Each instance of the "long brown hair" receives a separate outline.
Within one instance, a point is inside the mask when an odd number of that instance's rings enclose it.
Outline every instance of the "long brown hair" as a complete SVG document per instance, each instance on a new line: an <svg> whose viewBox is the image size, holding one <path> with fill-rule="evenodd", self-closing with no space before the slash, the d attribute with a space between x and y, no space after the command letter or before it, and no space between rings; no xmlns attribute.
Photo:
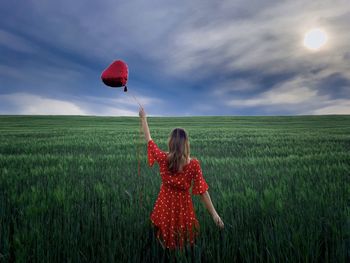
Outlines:
<svg viewBox="0 0 350 263"><path fill-rule="evenodd" d="M168 168L172 173L176 173L180 171L180 167L183 168L185 164L186 164L190 153L190 149L188 137L187 133L184 129L180 128L174 128L169 137L168 142L169 153L167 157L168 163Z"/></svg>

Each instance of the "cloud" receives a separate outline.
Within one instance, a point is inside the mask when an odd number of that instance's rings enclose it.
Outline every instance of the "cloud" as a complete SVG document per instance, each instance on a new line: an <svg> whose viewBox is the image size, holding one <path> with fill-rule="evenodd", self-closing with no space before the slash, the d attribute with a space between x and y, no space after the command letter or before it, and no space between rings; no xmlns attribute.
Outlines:
<svg viewBox="0 0 350 263"><path fill-rule="evenodd" d="M350 100L348 99L338 99L336 100L330 100L325 102L325 104L328 106L324 106L315 110L311 111L310 110L310 114L322 115L329 114L350 114Z"/></svg>
<svg viewBox="0 0 350 263"><path fill-rule="evenodd" d="M47 98L42 96L25 93L14 93L10 94L0 95L0 114L12 114L35 115L88 115L111 116L137 116L139 111L132 110L118 105L114 106L104 105L101 100L95 103L82 102L81 100L77 101L69 101Z"/></svg>
<svg viewBox="0 0 350 263"><path fill-rule="evenodd" d="M21 37L15 35L9 32L5 31L0 28L0 46L2 46L15 51L27 53L33 53L37 51L37 47L28 42L27 40Z"/></svg>
<svg viewBox="0 0 350 263"><path fill-rule="evenodd" d="M224 83L220 83L220 84L219 88L214 89L213 94L213 95L220 96L227 96L228 94L241 93L239 92L255 91L258 87L259 85L253 82L252 80L248 79L236 79L232 80L229 80Z"/></svg>
<svg viewBox="0 0 350 263"><path fill-rule="evenodd" d="M84 101L88 101L89 103L93 103L109 105L121 105L131 107L133 107L139 103L143 106L146 106L158 104L158 105L161 104L165 103L161 99L154 97L143 96L140 94L132 92L129 90L128 92L119 94L117 98L117 93L115 98L107 97L100 97L102 96L97 97L86 95L88 96L84 96Z"/></svg>
<svg viewBox="0 0 350 263"><path fill-rule="evenodd" d="M350 79L350 70L349 63L343 61L349 49L344 44L350 42L350 37L342 31L345 24L350 22L349 5L345 5L345 1L338 1L339 5L331 5L331 1L322 1L317 4L303 1L291 1L289 2L281 2L263 9L247 19L238 19L234 16L230 16L220 19L210 19L207 23L199 24L195 21L201 19L193 15L189 20L193 21L184 31L180 32L173 44L173 58L175 62L170 70L178 74L186 74L186 72L192 72L197 81L201 79L215 84L215 95L226 95L217 97L225 102L232 96L231 103L248 106L257 106L280 105L275 108L275 112L282 111L285 103L289 104L302 102L313 99L318 100L318 91L314 89L314 81L324 79L333 74L341 73L345 79ZM316 25L328 29L330 36L330 43L318 53L311 53L302 46L303 34L309 29ZM339 87L324 87L324 95L330 95ZM301 86L289 81L304 78ZM233 99L238 95L239 99Z"/></svg>
<svg viewBox="0 0 350 263"><path fill-rule="evenodd" d="M320 88L320 84L317 77L312 80L308 77L301 77L299 76L276 87L273 87L269 90L261 93L253 97L240 99L226 99L226 105L235 108L251 108L258 107L264 109L263 112L270 113L276 112L276 109L289 114L314 114L318 115L323 114L350 114L350 99L332 99L331 94L324 93ZM225 94L215 94L218 96L225 96Z"/></svg>
<svg viewBox="0 0 350 263"><path fill-rule="evenodd" d="M312 89L312 87L307 87L307 82L303 79L297 76L297 78L283 84L276 88L271 89L262 93L255 97L247 99L233 99L226 102L228 106L258 106L273 105L280 104L278 105L292 104L296 104L305 102L316 99L320 99L320 96L317 95L317 90Z"/></svg>
<svg viewBox="0 0 350 263"><path fill-rule="evenodd" d="M172 50L176 51L171 54L174 61L172 70L181 72L192 71L198 71L205 76L209 70L216 72L215 67L222 71L236 72L236 70L261 69L265 74L295 70L300 71L308 68L315 63L330 63L334 66L339 63L334 53L342 52L345 48L338 50L339 45L349 40L349 36L344 36L344 32L340 32L330 40L334 42L321 52L322 56L316 56L305 49L302 45L303 34L312 27L320 24L327 28L327 21L332 19L335 24L328 26L330 29L337 30L335 17L345 13L350 10L350 6L345 7L345 1L339 1L344 5L328 5L323 2L319 5L310 2L300 1L292 1L288 2L281 2L264 8L248 19L241 19L237 20L235 16L229 15L221 19L208 19L208 22L198 25L197 21L201 17L191 16L189 26L179 34L173 42ZM330 54L330 50L333 54L330 61Z"/></svg>
<svg viewBox="0 0 350 263"><path fill-rule="evenodd" d="M11 114L35 115L39 114L40 115L86 115L86 112L76 105L70 102L47 98L35 95L28 94L24 93L12 93L14 94L0 95L1 105L7 105L12 108ZM6 114L6 110L1 112L2 114Z"/></svg>
<svg viewBox="0 0 350 263"><path fill-rule="evenodd" d="M126 60L130 68L129 87L154 115L177 115L186 114L201 115L242 114L279 113L298 114L334 109L332 104L348 98L350 78L350 66L348 59L350 52L350 35L346 34L350 19L350 6L347 0L324 0L307 2L303 0L283 1L239 1L183 0L172 3L157 0L143 1L59 1L53 2L28 0L19 6L14 2L0 3L0 51L3 55L0 64L1 94L18 93L39 94L43 98L70 103L73 111L98 114L135 114L138 108L130 95L115 97L111 90L101 88L100 73L114 59L120 58ZM310 52L302 46L303 35L309 29L316 26L324 29L329 34L329 41L326 47L318 52ZM6 111L17 110L8 103Z"/></svg>

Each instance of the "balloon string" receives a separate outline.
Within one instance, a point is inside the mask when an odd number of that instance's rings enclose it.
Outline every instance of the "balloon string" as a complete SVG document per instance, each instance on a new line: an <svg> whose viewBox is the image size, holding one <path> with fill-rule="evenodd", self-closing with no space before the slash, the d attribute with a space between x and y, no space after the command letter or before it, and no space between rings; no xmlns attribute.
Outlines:
<svg viewBox="0 0 350 263"><path fill-rule="evenodd" d="M130 93L133 98L138 104L141 108L143 108L140 102L137 100L136 96L135 96L132 94L131 93L129 90L127 93L130 92Z"/></svg>

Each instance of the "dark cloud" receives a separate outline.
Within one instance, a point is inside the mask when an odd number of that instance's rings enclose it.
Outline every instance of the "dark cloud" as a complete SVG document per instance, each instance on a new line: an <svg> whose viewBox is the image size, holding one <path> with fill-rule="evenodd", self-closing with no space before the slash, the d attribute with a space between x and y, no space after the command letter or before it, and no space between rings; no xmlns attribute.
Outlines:
<svg viewBox="0 0 350 263"><path fill-rule="evenodd" d="M350 99L350 78L345 77L342 73L336 72L331 74L330 75L319 80L319 85L318 90L320 95L328 95L331 99L344 98Z"/></svg>
<svg viewBox="0 0 350 263"><path fill-rule="evenodd" d="M150 113L162 115L222 115L237 114L242 115L332 113L349 113L349 72L350 36L345 33L350 22L348 1L332 1L324 0L315 2L295 1L192 1L175 1L171 3L162 1L58 1L30 0L26 1L6 1L0 4L0 51L2 55L0 66L0 94L8 94L1 97L1 113L11 112L17 104L14 93L22 103L27 98L38 102L42 109L51 102L55 105L66 105L74 112L104 114L103 112L124 114L138 110L132 103L120 104L113 111L113 103L106 98L123 98L128 95L119 90L104 87L100 80L101 71L116 58L127 61L130 71L129 90L144 100ZM308 52L301 44L303 35L308 29L320 26L329 33L330 40L326 48L317 53Z"/></svg>

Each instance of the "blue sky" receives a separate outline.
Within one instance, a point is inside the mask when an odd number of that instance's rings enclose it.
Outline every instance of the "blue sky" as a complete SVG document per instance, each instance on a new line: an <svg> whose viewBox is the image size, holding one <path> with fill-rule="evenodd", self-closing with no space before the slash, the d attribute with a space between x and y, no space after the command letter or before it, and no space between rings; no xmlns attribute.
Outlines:
<svg viewBox="0 0 350 263"><path fill-rule="evenodd" d="M114 60L119 59L126 61L129 67L129 89L141 102L150 116L245 115L350 114L350 36L349 32L350 18L350 5L348 1L260 1L209 1L203 0L179 1L79 1L16 1L0 2L0 114L116 115L138 115L138 106L129 93L104 86L100 79L101 72ZM328 41L325 46L316 52L308 50L302 43L305 33L312 28L321 28L327 33Z"/></svg>

